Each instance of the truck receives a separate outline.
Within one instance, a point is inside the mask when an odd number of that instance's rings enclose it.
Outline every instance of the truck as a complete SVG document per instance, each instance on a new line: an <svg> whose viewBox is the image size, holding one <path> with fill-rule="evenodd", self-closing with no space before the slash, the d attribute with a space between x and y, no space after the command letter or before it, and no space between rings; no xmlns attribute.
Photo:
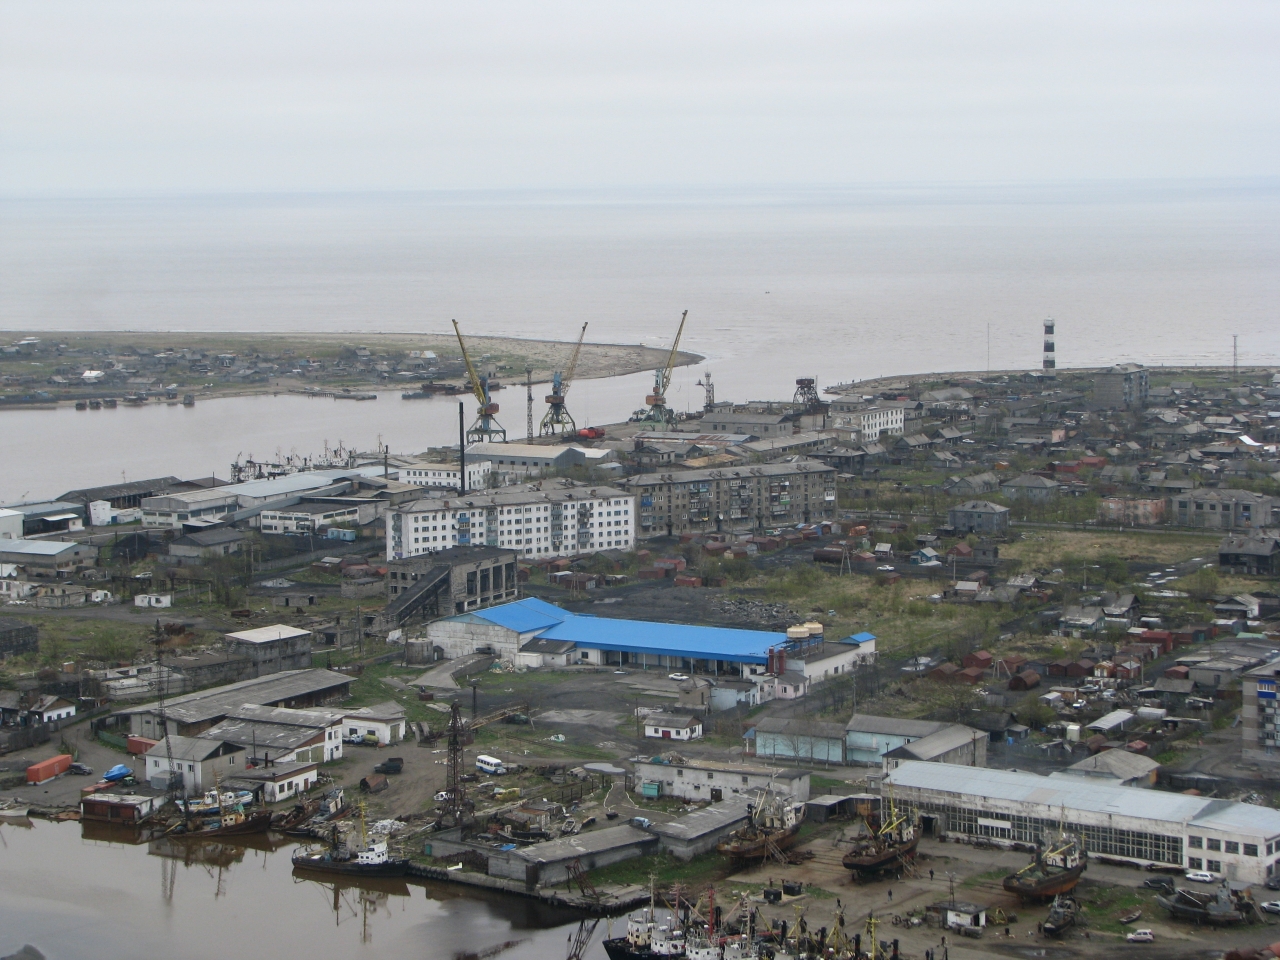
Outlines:
<svg viewBox="0 0 1280 960"><path fill-rule="evenodd" d="M388 758L374 766L374 773L391 774L401 774L404 762L402 757L388 757Z"/></svg>

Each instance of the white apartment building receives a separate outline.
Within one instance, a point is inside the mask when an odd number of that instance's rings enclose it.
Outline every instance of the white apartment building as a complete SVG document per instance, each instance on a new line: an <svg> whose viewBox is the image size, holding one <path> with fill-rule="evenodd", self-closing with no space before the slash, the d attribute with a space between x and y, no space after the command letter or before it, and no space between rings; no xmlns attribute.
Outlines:
<svg viewBox="0 0 1280 960"><path fill-rule="evenodd" d="M856 442L873 442L883 435L895 436L903 434L905 421L904 411L901 407L887 406L870 406L841 416L842 425L850 431L851 435L856 433Z"/></svg>
<svg viewBox="0 0 1280 960"><path fill-rule="evenodd" d="M396 560L465 545L511 548L526 558L573 556L605 549L633 549L635 544L635 496L610 487L590 487L562 478L489 490L465 496L429 496L391 508L387 518L387 560Z"/></svg>
<svg viewBox="0 0 1280 960"><path fill-rule="evenodd" d="M425 487L458 490L461 471L457 461L430 461L422 460L409 463L399 468L399 480L404 483ZM492 462L487 459L468 460L466 465L467 489L471 491L487 488L492 469Z"/></svg>

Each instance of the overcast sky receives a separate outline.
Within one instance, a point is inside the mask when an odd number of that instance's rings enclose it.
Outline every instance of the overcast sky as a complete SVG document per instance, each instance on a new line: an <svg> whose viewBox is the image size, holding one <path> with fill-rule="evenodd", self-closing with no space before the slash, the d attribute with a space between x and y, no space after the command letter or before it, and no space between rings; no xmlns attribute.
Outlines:
<svg viewBox="0 0 1280 960"><path fill-rule="evenodd" d="M0 5L0 192L9 194L180 191L857 184L891 181L995 181L1270 176L1277 173L1280 72L1280 3L888 2L475 2L172 2L5 0Z"/></svg>

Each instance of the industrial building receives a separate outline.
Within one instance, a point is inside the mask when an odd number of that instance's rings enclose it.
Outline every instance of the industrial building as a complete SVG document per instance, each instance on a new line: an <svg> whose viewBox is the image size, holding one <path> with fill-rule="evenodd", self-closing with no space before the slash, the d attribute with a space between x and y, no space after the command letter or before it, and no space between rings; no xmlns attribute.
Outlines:
<svg viewBox="0 0 1280 960"><path fill-rule="evenodd" d="M773 681L779 675L794 676L805 685L850 671L856 663L874 656L872 643L830 643L815 635L795 640L782 633L578 615L532 597L435 621L427 626L427 640L445 659L484 652L512 662L533 642L562 641L572 645L564 655L570 664L625 665L640 669L669 670L746 680L762 689L761 701L774 698Z"/></svg>
<svg viewBox="0 0 1280 960"><path fill-rule="evenodd" d="M229 717L198 735L198 739L228 742L246 748L248 761L255 763L319 763L340 759L343 754L343 712L331 709L302 710L246 704L234 710Z"/></svg>
<svg viewBox="0 0 1280 960"><path fill-rule="evenodd" d="M313 496L344 492L350 487L349 478L361 476L362 471L328 470L296 473L269 479L251 481L214 487L172 492L143 498L141 502L143 527L154 528L181 529L185 526L223 521L242 510L255 510L273 504L281 506L298 502L305 495Z"/></svg>
<svg viewBox="0 0 1280 960"><path fill-rule="evenodd" d="M0 563L12 563L24 568L32 575L53 575L72 572L82 566L93 566L97 563L98 547L70 541L14 539L0 541Z"/></svg>
<svg viewBox="0 0 1280 960"><path fill-rule="evenodd" d="M702 760L687 762L661 762L655 759L635 762L635 777L638 793L647 797L672 796L691 801L719 801L741 793L753 799L761 791L766 789L797 802L808 801L810 794L810 772L791 768L780 768Z"/></svg>
<svg viewBox="0 0 1280 960"><path fill-rule="evenodd" d="M459 546L389 562L386 583L388 603L382 618L389 629L401 626L412 619L460 613L517 598L518 593L516 552L511 549L477 546Z"/></svg>
<svg viewBox="0 0 1280 960"><path fill-rule="evenodd" d="M457 492L460 488L461 469L457 460L412 460L399 466L398 478L401 482L423 487L451 490ZM482 490L488 486L493 464L488 458L474 457L466 461L466 491Z"/></svg>
<svg viewBox="0 0 1280 960"><path fill-rule="evenodd" d="M361 505L330 501L326 502L304 503L263 511L260 517L260 527L263 533L310 534L320 532L329 527L340 525L355 527L362 523ZM372 503L365 508L368 513L372 513Z"/></svg>
<svg viewBox="0 0 1280 960"><path fill-rule="evenodd" d="M574 556L606 549L630 549L634 547L635 498L625 491L603 486L589 486L565 479L552 479L456 497L431 496L401 504L389 510L386 524L387 560L392 561L466 545L513 548L524 558Z"/></svg>
<svg viewBox="0 0 1280 960"><path fill-rule="evenodd" d="M249 661L248 672L252 678L280 672L304 669L311 666L311 631L280 624L276 624L227 634L224 639L228 653L233 657Z"/></svg>
<svg viewBox="0 0 1280 960"><path fill-rule="evenodd" d="M724 469L688 470L675 473L633 476L619 482L620 487L638 497L637 537L641 539L690 533L735 531L746 532L832 519L836 508L836 469L820 462L803 458L792 462Z"/></svg>
<svg viewBox="0 0 1280 960"><path fill-rule="evenodd" d="M192 738L230 716L245 704L307 708L336 703L349 695L352 678L329 670L311 669L289 671L182 695L168 700L164 707L168 733ZM131 735L160 739L164 734L161 725L161 707L154 702L120 711L114 716L128 720Z"/></svg>
<svg viewBox="0 0 1280 960"><path fill-rule="evenodd" d="M550 476L569 468L596 466L613 458L612 450L568 445L548 445L513 442L505 443L483 441L468 445L466 456L468 463L486 461L490 464L490 469L502 483L542 476Z"/></svg>
<svg viewBox="0 0 1280 960"><path fill-rule="evenodd" d="M1208 871L1229 880L1260 884L1275 873L1280 855L1280 811L1239 802L1114 785L1089 776L1045 776L1024 772L911 761L902 763L885 778L885 789L892 789L896 802L919 810L926 835L973 838L994 842L1032 844L1065 830L1080 834L1089 853L1139 864Z"/></svg>

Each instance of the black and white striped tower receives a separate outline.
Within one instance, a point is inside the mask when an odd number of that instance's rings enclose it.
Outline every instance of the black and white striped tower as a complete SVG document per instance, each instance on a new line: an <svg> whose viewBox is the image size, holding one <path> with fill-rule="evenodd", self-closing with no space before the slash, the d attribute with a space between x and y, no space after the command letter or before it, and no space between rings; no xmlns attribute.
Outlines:
<svg viewBox="0 0 1280 960"><path fill-rule="evenodd" d="M1043 321L1044 329L1043 358L1042 365L1043 371L1051 371L1056 369L1055 348L1055 323L1052 318L1048 318Z"/></svg>

